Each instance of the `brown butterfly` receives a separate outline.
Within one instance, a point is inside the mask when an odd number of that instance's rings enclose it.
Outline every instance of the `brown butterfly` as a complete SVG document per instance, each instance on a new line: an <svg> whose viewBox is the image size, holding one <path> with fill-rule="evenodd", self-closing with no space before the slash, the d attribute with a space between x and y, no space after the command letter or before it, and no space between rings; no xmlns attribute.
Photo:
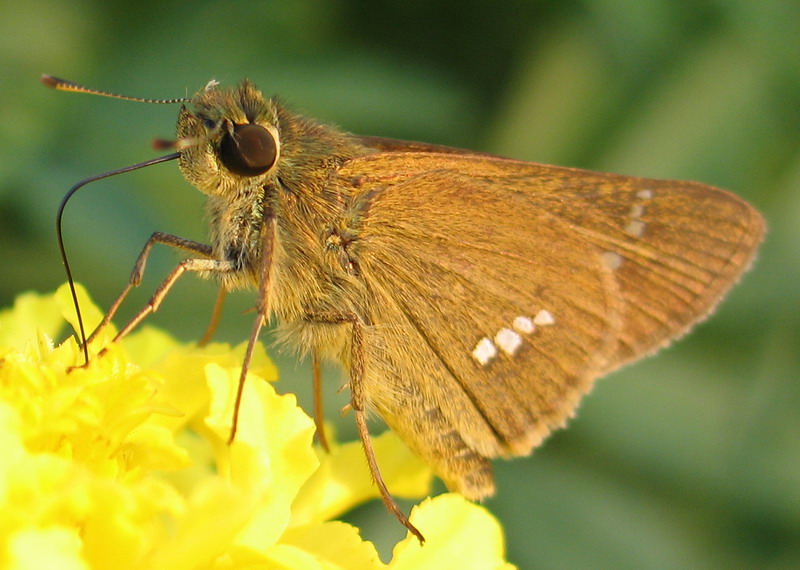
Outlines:
<svg viewBox="0 0 800 570"><path fill-rule="evenodd" d="M118 334L120 339L158 306L176 279L187 270L219 279L222 291L245 286L258 290L257 314L240 380L239 399L251 353L262 327L274 317L279 342L312 354L318 398L320 358L339 362L348 373L352 407L369 464L387 507L422 541L423 537L396 506L383 482L371 446L365 414L374 409L451 488L476 501L495 492L490 458L528 455L553 429L563 426L596 378L661 348L705 318L751 263L764 231L763 219L748 203L725 191L698 183L647 179L530 163L434 145L355 136L293 113L246 82L228 89L211 83L184 104L178 118L176 153L144 164L177 158L183 175L208 197L211 245L155 232L140 255L129 284L111 308L101 327L108 323L129 290L139 282L150 248L159 242L191 253L163 282L148 306ZM50 87L110 95L51 77L43 78Z"/></svg>

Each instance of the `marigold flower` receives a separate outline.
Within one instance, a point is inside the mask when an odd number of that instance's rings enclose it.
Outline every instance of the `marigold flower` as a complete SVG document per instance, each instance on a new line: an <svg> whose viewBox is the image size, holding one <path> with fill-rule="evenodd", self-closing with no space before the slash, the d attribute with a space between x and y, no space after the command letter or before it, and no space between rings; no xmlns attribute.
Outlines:
<svg viewBox="0 0 800 570"><path fill-rule="evenodd" d="M313 446L314 422L298 407L294 395L278 395L269 382L277 378L277 371L260 348L254 356L244 394L235 442L228 446L234 396L244 347L182 345L156 328L143 327L120 344L109 343L112 331L95 341L89 366L79 369L83 355L73 338L57 346L51 340L74 315L68 290L64 286L54 295L21 294L13 308L0 313L0 566L6 568L112 569L278 568L295 569L350 568L506 568L501 527L485 509L450 493L424 501L411 512L411 519L428 538L423 547L411 535L396 545L390 563L384 565L371 542L362 540L356 527L332 519L377 494L356 441L335 446L328 455ZM419 497L430 492L431 472L389 431L373 441L388 485L398 496ZM79 288L85 322L90 326L99 322L100 312Z"/></svg>

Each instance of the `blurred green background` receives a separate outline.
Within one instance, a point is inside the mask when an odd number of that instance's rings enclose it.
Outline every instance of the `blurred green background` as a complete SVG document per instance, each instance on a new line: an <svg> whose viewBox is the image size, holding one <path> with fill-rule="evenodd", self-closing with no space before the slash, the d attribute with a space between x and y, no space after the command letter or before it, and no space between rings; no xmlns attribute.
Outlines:
<svg viewBox="0 0 800 570"><path fill-rule="evenodd" d="M487 503L506 528L509 559L524 568L644 568L733 567L786 568L800 566L800 38L800 4L796 1L599 0L548 2L325 0L155 2L4 0L0 24L0 136L4 144L0 166L0 241L3 259L0 298L5 307L23 290L53 291L64 279L55 244L54 217L60 198L71 185L87 176L153 157L151 138L172 136L177 108L52 92L37 82L42 71L108 90L148 97L175 97L193 93L213 77L226 84L249 77L268 94L279 94L296 109L354 132L462 146L530 160L654 177L695 179L730 189L762 209L771 228L757 264L711 320L665 353L601 380L568 430L559 432L529 459L496 463L499 494ZM120 290L143 243L154 229L204 240L203 198L182 179L174 162L90 185L77 195L66 212L65 235L76 275L104 308ZM151 322L189 341L200 336L214 300L215 286L186 277ZM403 529L375 503L350 515L386 552ZM231 298L220 336L240 343L249 333L251 294ZM160 250L153 256L143 290L126 306L119 321L140 306L177 257ZM283 389L308 393L307 368L281 356ZM347 420L340 429L347 437L354 432Z"/></svg>

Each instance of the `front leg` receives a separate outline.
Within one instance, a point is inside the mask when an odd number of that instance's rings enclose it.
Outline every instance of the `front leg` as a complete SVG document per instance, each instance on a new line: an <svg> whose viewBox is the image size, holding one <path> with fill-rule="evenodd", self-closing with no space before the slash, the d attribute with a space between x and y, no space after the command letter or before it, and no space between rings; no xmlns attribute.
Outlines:
<svg viewBox="0 0 800 570"><path fill-rule="evenodd" d="M155 291L148 302L118 333L113 340L113 342L119 341L134 329L149 315L155 312L159 307L163 300L180 276L187 272L229 273L237 270L233 262L221 260L209 259L188 258L181 261L175 269L166 277Z"/></svg>
<svg viewBox="0 0 800 570"><path fill-rule="evenodd" d="M145 269L146 263L153 246L158 243L186 251L200 256L206 260L210 260L212 253L211 246L170 234L155 232L149 238L139 254L132 270L127 284L111 306L101 322L87 339L88 344L108 325L131 290L140 284ZM179 275L183 273L186 269L180 271L178 275L172 276L178 271L177 267L161 285L151 299L151 305L157 296L156 308ZM144 314L140 313L134 325L126 327L126 334L148 314L156 309L152 309ZM121 338L125 334L119 333L115 339Z"/></svg>

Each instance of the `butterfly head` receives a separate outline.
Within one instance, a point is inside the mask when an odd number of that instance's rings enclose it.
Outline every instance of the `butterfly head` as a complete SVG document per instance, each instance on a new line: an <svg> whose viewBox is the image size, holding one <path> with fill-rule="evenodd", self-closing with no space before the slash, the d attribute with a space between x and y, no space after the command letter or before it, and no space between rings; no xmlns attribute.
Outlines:
<svg viewBox="0 0 800 570"><path fill-rule="evenodd" d="M274 173L280 158L281 146L277 108L273 101L265 98L248 80L235 87L223 88L213 81L193 97L189 106L182 106L178 120L177 133L181 155L179 161L181 171L192 184L208 195L225 196L248 184L261 185L265 179Z"/></svg>

